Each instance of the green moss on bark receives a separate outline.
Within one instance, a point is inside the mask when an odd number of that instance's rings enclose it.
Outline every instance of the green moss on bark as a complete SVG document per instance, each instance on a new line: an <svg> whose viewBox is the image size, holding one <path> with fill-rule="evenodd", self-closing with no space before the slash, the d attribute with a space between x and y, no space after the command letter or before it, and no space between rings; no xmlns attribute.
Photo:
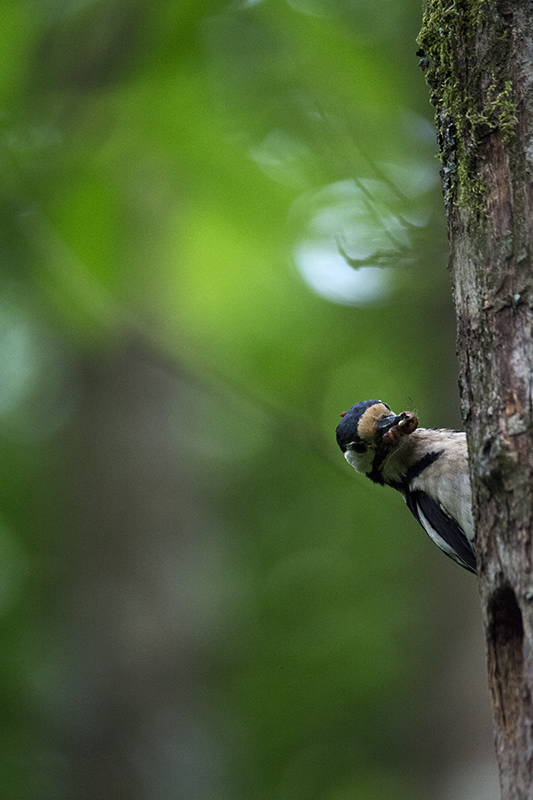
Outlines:
<svg viewBox="0 0 533 800"><path fill-rule="evenodd" d="M431 101L436 108L436 121L440 152L445 200L471 209L477 215L481 212L486 191L479 164L479 141L498 129L506 143L512 137L517 125L516 106L509 77L501 72L494 73L494 64L507 64L510 45L509 31L503 20L499 20L496 5L492 0L429 0L425 9L422 28L418 38L422 67L432 91ZM484 31L486 15L490 15L490 37L483 38L479 33ZM499 48L502 57L495 57L494 48Z"/></svg>

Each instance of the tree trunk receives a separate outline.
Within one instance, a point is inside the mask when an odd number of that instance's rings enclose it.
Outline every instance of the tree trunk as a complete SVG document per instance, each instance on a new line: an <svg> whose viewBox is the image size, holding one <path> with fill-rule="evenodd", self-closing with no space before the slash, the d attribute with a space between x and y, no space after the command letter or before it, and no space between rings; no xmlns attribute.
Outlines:
<svg viewBox="0 0 533 800"><path fill-rule="evenodd" d="M205 692L206 664L209 660L209 605L205 600L204 560L211 557L210 527L195 501L196 488L188 426L193 418L191 407L199 398L178 370L170 371L139 343L129 343L86 365L75 463L66 466L77 489L81 518L72 518L72 528L77 534L66 547L67 569L58 595L66 615L60 649L64 653L54 710L66 741L61 742L68 770L68 796L77 800L145 800L164 796L196 800L216 796L220 780L212 732L199 697Z"/></svg>
<svg viewBox="0 0 533 800"><path fill-rule="evenodd" d="M487 645L489 682L492 695L497 753L503 799L533 798L533 678L532 474L533 274L533 184L533 8L530 2L481 0L428 0L419 41L421 64L426 71L436 115L457 314L462 408L469 444L477 536L478 573Z"/></svg>

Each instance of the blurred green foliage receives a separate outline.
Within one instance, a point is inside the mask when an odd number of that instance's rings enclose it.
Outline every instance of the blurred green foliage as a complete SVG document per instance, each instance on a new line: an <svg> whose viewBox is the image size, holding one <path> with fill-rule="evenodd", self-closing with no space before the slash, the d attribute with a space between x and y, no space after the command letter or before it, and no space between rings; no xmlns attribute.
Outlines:
<svg viewBox="0 0 533 800"><path fill-rule="evenodd" d="M358 400L381 398L398 411L416 406L423 424L459 426L453 315L434 138L426 89L414 54L421 13L418 0L258 0L239 3L181 0L4 0L0 79L1 251L0 294L0 629L4 649L0 674L0 775L9 799L52 798L375 800L442 798L438 782L455 756L449 753L446 722L436 722L435 680L446 686L439 646L453 650L457 630L449 621L475 600L475 583L437 553L397 498L353 476L334 443L338 414Z"/></svg>

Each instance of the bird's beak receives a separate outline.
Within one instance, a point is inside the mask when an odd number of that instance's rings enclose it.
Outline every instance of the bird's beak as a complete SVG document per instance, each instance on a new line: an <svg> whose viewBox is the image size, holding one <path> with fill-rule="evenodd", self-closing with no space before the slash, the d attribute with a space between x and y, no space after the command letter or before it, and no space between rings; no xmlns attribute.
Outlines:
<svg viewBox="0 0 533 800"><path fill-rule="evenodd" d="M379 419L376 424L376 431L382 435L389 431L393 426L400 424L405 417L402 413L401 415L394 415L384 416Z"/></svg>
<svg viewBox="0 0 533 800"><path fill-rule="evenodd" d="M380 434L383 442L390 445L398 443L403 436L412 434L418 428L418 421L416 416L410 412L403 412L399 415L393 415L385 416L378 420L376 424L376 432Z"/></svg>

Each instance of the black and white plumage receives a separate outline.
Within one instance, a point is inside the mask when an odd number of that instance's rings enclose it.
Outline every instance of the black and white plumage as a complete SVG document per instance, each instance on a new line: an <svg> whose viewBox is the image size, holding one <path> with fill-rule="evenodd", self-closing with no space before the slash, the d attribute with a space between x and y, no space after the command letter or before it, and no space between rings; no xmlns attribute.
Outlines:
<svg viewBox="0 0 533 800"><path fill-rule="evenodd" d="M410 510L431 538L444 553L471 572L477 571L474 544L474 530L466 437L465 433L444 429L419 429L417 417L409 411L396 416L387 404L374 400L354 404L343 416L336 430L337 441L349 464L357 471L363 473L375 483L391 486L402 494Z"/></svg>

